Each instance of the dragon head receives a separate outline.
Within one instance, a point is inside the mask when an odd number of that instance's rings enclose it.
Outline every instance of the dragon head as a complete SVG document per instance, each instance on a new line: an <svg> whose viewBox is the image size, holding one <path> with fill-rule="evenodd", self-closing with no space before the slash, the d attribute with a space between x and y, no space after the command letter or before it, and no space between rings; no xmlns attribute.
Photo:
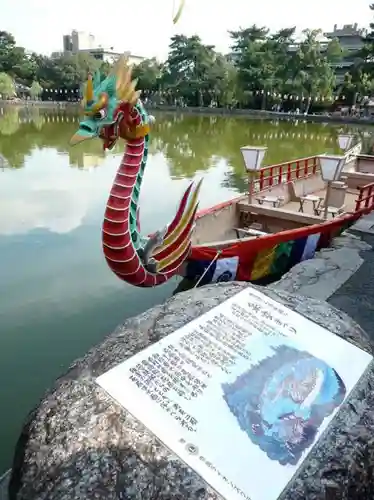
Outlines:
<svg viewBox="0 0 374 500"><path fill-rule="evenodd" d="M136 81L131 81L131 76L132 68L128 66L127 60L121 57L108 76L103 79L98 70L93 76L89 73L82 104L84 119L80 123L77 131L72 137L70 141L70 145L74 145L88 139L99 137L103 142L104 149L111 149L119 137L127 138L125 131L131 129L132 120L131 113L133 107L139 99L140 91L135 91Z"/></svg>

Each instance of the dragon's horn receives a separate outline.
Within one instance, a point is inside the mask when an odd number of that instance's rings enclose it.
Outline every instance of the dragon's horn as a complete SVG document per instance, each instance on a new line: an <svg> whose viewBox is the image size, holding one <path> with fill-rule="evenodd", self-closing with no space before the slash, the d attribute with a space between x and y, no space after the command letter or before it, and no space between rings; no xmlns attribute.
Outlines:
<svg viewBox="0 0 374 500"><path fill-rule="evenodd" d="M87 82L86 87L85 96L87 104L89 104L94 100L93 83L92 79L92 75L89 73Z"/></svg>
<svg viewBox="0 0 374 500"><path fill-rule="evenodd" d="M141 93L141 90L139 90L135 92L134 93L130 99L129 98L129 103L133 106L134 106L140 97Z"/></svg>
<svg viewBox="0 0 374 500"><path fill-rule="evenodd" d="M94 74L93 80L93 84L94 88L98 87L100 85L101 81L101 75L100 70L96 70Z"/></svg>
<svg viewBox="0 0 374 500"><path fill-rule="evenodd" d="M123 54L122 54L115 63L112 68L110 74L117 76L123 76L123 75L126 71L131 70L131 67L129 67L129 62L128 57Z"/></svg>
<svg viewBox="0 0 374 500"><path fill-rule="evenodd" d="M128 99L124 98L129 94L134 92L133 88L131 93L129 91L131 87L131 81L132 67L128 63L128 58L124 56L121 56L118 61L115 68L116 76L116 90L118 98L125 101Z"/></svg>
<svg viewBox="0 0 374 500"><path fill-rule="evenodd" d="M125 102L130 100L134 93L136 89L137 82L137 78L126 85L123 85L118 89L122 91L122 98Z"/></svg>

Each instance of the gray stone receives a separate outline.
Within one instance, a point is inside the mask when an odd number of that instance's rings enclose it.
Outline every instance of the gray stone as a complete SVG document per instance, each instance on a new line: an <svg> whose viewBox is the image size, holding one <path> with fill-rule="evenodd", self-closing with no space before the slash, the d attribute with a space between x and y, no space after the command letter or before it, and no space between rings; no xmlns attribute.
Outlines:
<svg viewBox="0 0 374 500"><path fill-rule="evenodd" d="M362 217L353 225L352 230L357 231L355 232L363 233L374 234L374 213L372 212Z"/></svg>
<svg viewBox="0 0 374 500"><path fill-rule="evenodd" d="M350 278L360 267L364 261L360 254L363 252L371 250L371 246L353 234L346 232L341 236L333 240L331 247L322 250L316 253L315 258L301 262L295 266L278 281L269 286L271 288L275 290L281 290L295 293L322 300L326 300Z"/></svg>
<svg viewBox="0 0 374 500"><path fill-rule="evenodd" d="M9 470L0 477L0 500L8 500L8 486L9 482L10 474L11 471Z"/></svg>
<svg viewBox="0 0 374 500"><path fill-rule="evenodd" d="M16 449L9 492L11 500L63 500L82 499L173 500L191 499L212 500L220 498L200 477L160 443L145 427L111 399L95 382L95 378L118 363L172 332L246 287L245 283L225 283L192 290L173 297L164 304L128 320L83 358L75 362L66 374L60 378L32 413L24 427ZM300 472L291 482L283 497L288 500L320 500L324 499L349 500L367 500L374 497L373 469L374 457L374 375L371 367L317 446L313 449ZM372 352L370 341L362 329L343 313L323 302L270 289L261 289L264 293L367 351Z"/></svg>

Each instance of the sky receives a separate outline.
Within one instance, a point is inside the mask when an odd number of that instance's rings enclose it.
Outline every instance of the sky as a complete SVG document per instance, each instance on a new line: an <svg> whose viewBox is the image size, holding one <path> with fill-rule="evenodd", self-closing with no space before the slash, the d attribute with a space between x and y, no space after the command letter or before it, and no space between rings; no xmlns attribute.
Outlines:
<svg viewBox="0 0 374 500"><path fill-rule="evenodd" d="M303 0L186 0L185 8L180 19L176 25L172 24L173 1L178 5L179 0L113 0L105 2L94 0L63 0L59 2L48 0L18 0L15 5L14 0L1 0L1 29L11 32L15 37L18 45L24 46L28 50L46 54L62 50L62 35L68 33L73 29L90 32L95 35L96 41L103 46L112 47L119 52L130 50L133 54L148 57L166 58L170 37L178 32L187 35L199 34L204 43L215 45L218 51L227 52L230 42L227 31L256 24L274 30L295 25L300 33L303 28L319 28L329 31L333 29L334 24L342 25L356 22L363 27L367 27L372 17L369 5L372 0L357 0L353 3L347 0L314 0L310 2Z"/></svg>

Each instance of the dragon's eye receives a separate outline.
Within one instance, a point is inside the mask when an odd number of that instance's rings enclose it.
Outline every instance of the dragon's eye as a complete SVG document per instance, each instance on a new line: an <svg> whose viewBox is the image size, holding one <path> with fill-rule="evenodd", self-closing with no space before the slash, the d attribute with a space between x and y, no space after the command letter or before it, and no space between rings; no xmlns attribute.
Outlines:
<svg viewBox="0 0 374 500"><path fill-rule="evenodd" d="M107 115L107 113L105 109L102 109L100 110L94 114L94 118L97 120L101 120L105 118Z"/></svg>

